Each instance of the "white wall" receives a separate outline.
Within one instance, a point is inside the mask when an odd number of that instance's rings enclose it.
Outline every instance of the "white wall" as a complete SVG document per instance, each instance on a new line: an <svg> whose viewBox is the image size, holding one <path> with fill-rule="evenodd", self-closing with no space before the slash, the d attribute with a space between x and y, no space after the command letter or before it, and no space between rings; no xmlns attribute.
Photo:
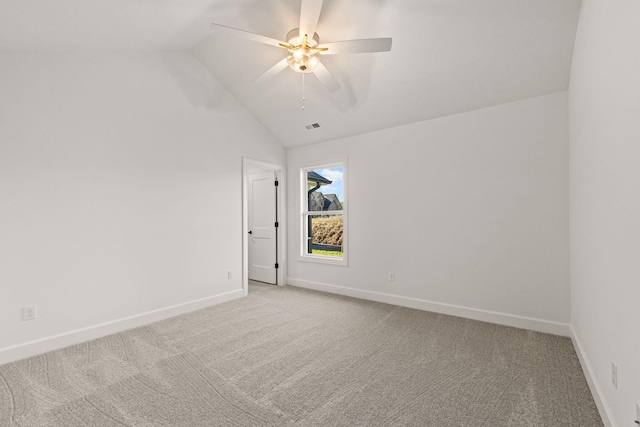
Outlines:
<svg viewBox="0 0 640 427"><path fill-rule="evenodd" d="M634 425L636 402L640 403L640 95L640 2L636 0L583 0L574 54L569 94L570 116L570 207L572 325L596 398L612 425L625 426ZM614 388L611 381L611 361L618 365L618 389Z"/></svg>
<svg viewBox="0 0 640 427"><path fill-rule="evenodd" d="M47 338L198 300L200 306L241 295L241 210L242 156L284 164L286 151L228 93L190 53L136 54L1 54L0 65L0 362L50 348L45 345L20 346ZM21 306L37 304L39 316L35 321L21 321ZM227 270L233 270L235 279L227 280ZM69 343L58 336L53 344ZM133 323L125 322L114 329Z"/></svg>
<svg viewBox="0 0 640 427"><path fill-rule="evenodd" d="M289 186L289 283L405 305L564 334L569 334L568 223L567 93L563 92L546 96L334 141L288 150ZM313 264L296 260L300 247L298 166L303 163L343 155L348 157L349 267ZM389 271L395 272L395 283L387 280Z"/></svg>

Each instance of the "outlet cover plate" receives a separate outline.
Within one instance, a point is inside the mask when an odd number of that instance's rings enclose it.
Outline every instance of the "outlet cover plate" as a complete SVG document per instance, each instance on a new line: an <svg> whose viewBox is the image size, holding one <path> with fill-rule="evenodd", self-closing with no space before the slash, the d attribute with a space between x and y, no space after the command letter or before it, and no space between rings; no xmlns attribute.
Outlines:
<svg viewBox="0 0 640 427"><path fill-rule="evenodd" d="M26 306L22 308L22 318L24 321L36 319L37 317L37 308L34 304L34 306Z"/></svg>

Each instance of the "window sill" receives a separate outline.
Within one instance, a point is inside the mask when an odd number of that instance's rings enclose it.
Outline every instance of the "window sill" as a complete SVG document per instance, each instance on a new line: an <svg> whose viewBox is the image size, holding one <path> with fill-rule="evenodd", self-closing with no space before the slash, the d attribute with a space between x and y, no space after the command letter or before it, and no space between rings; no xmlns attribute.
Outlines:
<svg viewBox="0 0 640 427"><path fill-rule="evenodd" d="M321 264L341 266L348 266L348 263L346 257L336 257L333 259L328 257L322 256L304 255L300 255L298 258L299 261L306 262Z"/></svg>

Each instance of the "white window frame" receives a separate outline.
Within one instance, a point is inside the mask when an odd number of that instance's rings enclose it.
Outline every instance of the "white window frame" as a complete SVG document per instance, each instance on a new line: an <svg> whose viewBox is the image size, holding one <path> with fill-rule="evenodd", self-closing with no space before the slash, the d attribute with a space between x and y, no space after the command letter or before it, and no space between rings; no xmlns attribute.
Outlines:
<svg viewBox="0 0 640 427"><path fill-rule="evenodd" d="M300 235L299 244L299 261L342 266L348 266L348 223L347 218L348 206L347 181L348 167L346 157L329 161L321 161L299 165L300 189L299 193L300 203L299 216L298 214ZM322 215L342 215L343 223L343 232L342 257L334 257L323 255L316 255L307 253L307 219L308 215L318 214L318 211L309 211L307 193L308 189L307 172L333 168L335 167L342 167L343 171L343 198L341 211L322 211Z"/></svg>

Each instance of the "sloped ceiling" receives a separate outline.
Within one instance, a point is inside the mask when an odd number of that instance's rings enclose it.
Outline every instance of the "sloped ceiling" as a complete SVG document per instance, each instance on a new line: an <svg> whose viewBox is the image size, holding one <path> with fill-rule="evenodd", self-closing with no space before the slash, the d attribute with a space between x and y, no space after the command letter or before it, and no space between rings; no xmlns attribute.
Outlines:
<svg viewBox="0 0 640 427"><path fill-rule="evenodd" d="M392 51L383 53L324 56L323 62L341 84L341 90L330 94L313 75L301 75L287 69L265 83L252 84L253 80L287 55L284 49L209 32L209 23L216 22L283 40L288 31L298 26L301 0L0 0L0 50L16 52L55 52L109 50L146 51L191 50L267 129L288 148L381 129L566 90L580 5L580 0L325 0L317 29L321 42L380 37L393 37ZM320 129L306 130L305 124L320 123Z"/></svg>

